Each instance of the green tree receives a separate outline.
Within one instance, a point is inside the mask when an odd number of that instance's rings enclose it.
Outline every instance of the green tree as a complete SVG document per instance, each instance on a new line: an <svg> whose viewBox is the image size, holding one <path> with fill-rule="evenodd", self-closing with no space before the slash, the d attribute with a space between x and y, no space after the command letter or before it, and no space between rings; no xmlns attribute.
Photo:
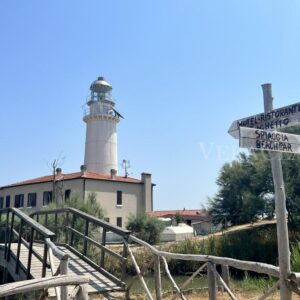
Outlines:
<svg viewBox="0 0 300 300"><path fill-rule="evenodd" d="M262 215L272 218L275 213L274 194L274 190L270 159L267 151L253 151L248 155L244 154L240 154L237 159L230 163L225 164L221 170L217 182L219 190L215 197L209 199L208 210L215 223L219 223L227 219L233 224L239 224L251 221ZM285 188L289 226L294 229L300 228L300 156L292 154L283 154L281 159L285 184ZM295 134L300 134L300 126L288 128L284 128L284 132Z"/></svg>
<svg viewBox="0 0 300 300"><path fill-rule="evenodd" d="M269 196L273 186L270 170L269 161L265 153L261 152L259 153L255 152L248 156L242 152L237 159L231 163L226 163L221 170L217 182L219 190L216 196L209 199L208 208L209 213L212 217L214 223L226 222L230 221L233 225L245 223L253 221L265 213L266 209L267 201L273 201L273 197Z"/></svg>
<svg viewBox="0 0 300 300"><path fill-rule="evenodd" d="M137 237L151 244L156 244L159 240L160 235L164 228L163 224L155 217L150 216L146 214L138 214L137 216L131 215L129 217L127 222L126 227L129 230Z"/></svg>
<svg viewBox="0 0 300 300"><path fill-rule="evenodd" d="M283 177L284 175L286 198L286 205L288 214L288 218L289 224L291 229L295 229L300 228L300 184L299 186L300 178L300 156L295 154L283 154L282 157ZM294 127L285 128L281 131L288 133L295 134L300 134L300 126L292 126Z"/></svg>

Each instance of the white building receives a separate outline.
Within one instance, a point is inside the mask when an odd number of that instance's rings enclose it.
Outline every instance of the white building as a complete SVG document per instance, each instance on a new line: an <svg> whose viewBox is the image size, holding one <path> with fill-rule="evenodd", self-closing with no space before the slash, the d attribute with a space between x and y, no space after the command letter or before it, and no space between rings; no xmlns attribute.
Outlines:
<svg viewBox="0 0 300 300"><path fill-rule="evenodd" d="M154 184L151 183L151 174L146 173L142 173L140 179L131 178L126 176L122 177L117 175L118 160L117 159L117 137L116 126L122 116L114 109L115 104L111 97L112 86L105 81L103 77L99 77L90 87L91 93L91 98L87 101L88 108L85 112L83 120L86 122L85 165L81 166L80 172L64 174L60 168L55 169L57 174L45 176L11 184L0 187L0 208L11 207L17 207L21 208L25 207L38 210L47 205L55 198L56 202L60 199L61 202L72 195L77 194L85 200L89 194L95 193L97 200L105 212L105 217L113 224L124 228L128 215L153 211L153 190Z"/></svg>

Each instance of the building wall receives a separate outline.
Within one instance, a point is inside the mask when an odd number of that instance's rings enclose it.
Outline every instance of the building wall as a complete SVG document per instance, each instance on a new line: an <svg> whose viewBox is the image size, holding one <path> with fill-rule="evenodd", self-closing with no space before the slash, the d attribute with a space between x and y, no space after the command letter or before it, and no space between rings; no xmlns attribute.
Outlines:
<svg viewBox="0 0 300 300"><path fill-rule="evenodd" d="M97 200L99 202L105 213L105 217L109 218L109 222L115 225L121 225L117 223L117 218L122 218L122 227L125 228L127 220L130 214L136 215L139 213L147 212L152 210L152 191L151 174L142 174L142 182L138 183L133 183L105 180L98 180L83 178L61 181L62 186L61 187L62 195L65 195L65 190L71 190L71 196L77 194L86 200L89 194L93 192L96 194ZM28 207L28 193L36 193L36 207L33 209L40 210L43 206L43 195L45 191L52 191L52 182L47 182L45 183L39 183L1 188L0 191L0 196L4 200L3 207L6 207L6 196L10 195L10 207L15 207L15 195L24 194L24 207ZM122 193L122 201L121 205L117 205L117 195L118 191Z"/></svg>
<svg viewBox="0 0 300 300"><path fill-rule="evenodd" d="M6 196L10 196L10 207L14 207L15 200L15 196L22 194L24 195L24 207L28 207L28 193L36 193L36 205L35 209L40 210L43 206L43 195L45 191L52 191L53 187L51 182L46 182L44 183L40 183L24 185L1 188L0 193L0 197L3 197L4 201L3 207L6 207ZM62 181L62 191L64 196L65 190L77 191L81 197L83 196L82 183L82 179L76 179L72 180Z"/></svg>
<svg viewBox="0 0 300 300"><path fill-rule="evenodd" d="M109 222L117 226L117 217L122 218L122 227L125 227L127 220L128 216L131 214L135 215L139 213L143 212L143 193L144 185L140 183L128 183L112 181L102 181L87 179L85 187L85 197L87 198L90 193L94 192L97 197L97 201L99 202L105 213L105 217L109 217ZM118 191L122 192L122 204L120 205L117 204L117 193Z"/></svg>

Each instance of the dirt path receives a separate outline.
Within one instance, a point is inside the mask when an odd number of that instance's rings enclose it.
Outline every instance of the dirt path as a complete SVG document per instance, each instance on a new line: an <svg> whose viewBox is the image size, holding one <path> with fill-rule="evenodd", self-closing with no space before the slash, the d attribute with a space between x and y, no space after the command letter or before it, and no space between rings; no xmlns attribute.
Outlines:
<svg viewBox="0 0 300 300"><path fill-rule="evenodd" d="M258 222L252 223L250 223L242 225L233 226L221 231L204 236L198 236L193 239L198 239L203 240L213 236L220 236L220 235L242 231L260 227L263 226L272 224L276 224L276 220L263 220Z"/></svg>

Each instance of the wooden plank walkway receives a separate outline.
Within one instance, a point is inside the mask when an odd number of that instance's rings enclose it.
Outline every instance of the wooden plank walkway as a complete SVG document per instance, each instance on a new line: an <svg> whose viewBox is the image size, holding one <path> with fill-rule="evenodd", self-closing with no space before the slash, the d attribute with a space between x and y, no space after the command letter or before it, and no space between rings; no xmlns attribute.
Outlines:
<svg viewBox="0 0 300 300"><path fill-rule="evenodd" d="M70 256L69 263L69 270L68 275L88 276L90 278L90 282L88 286L88 293L100 293L112 291L119 291L122 289L113 282L97 271L92 267L82 260L68 249L62 246L58 246L58 248ZM41 278L42 270L42 264L33 254L31 265L31 275L35 278ZM27 269L28 253L28 249L23 245L21 245L20 258L20 263ZM39 244L34 244L34 248L42 257L43 255L44 246ZM11 243L11 249L12 253L16 256L17 252L17 243ZM59 260L54 257L54 261L56 268L59 266ZM52 276L50 269L47 269L46 276Z"/></svg>

